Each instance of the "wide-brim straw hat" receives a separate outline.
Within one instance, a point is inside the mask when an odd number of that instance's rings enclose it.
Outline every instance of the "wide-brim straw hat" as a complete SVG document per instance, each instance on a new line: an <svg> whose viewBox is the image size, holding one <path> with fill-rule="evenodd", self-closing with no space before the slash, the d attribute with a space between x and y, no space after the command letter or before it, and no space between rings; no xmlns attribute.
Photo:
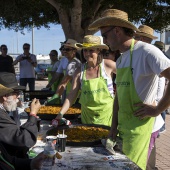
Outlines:
<svg viewBox="0 0 170 170"><path fill-rule="evenodd" d="M1 84L0 85L0 97L1 97L14 91L13 89L9 88L6 87Z"/></svg>
<svg viewBox="0 0 170 170"><path fill-rule="evenodd" d="M123 27L131 29L135 31L139 31L140 32L132 23L128 21L128 14L125 12L120 10L114 9L111 9L104 11L100 18L95 21L91 24L89 26L89 30L97 30L102 27L111 26L116 26Z"/></svg>
<svg viewBox="0 0 170 170"><path fill-rule="evenodd" d="M150 27L146 25L140 25L138 29L141 31L139 33L138 31L134 34L137 35L147 37L151 39L156 39L159 37L154 36L154 30Z"/></svg>
<svg viewBox="0 0 170 170"><path fill-rule="evenodd" d="M78 43L75 45L79 48L85 49L90 48L95 48L104 49L108 50L110 48L105 44L103 42L103 38L101 36L87 35L86 35L83 40L83 41L82 45L81 43Z"/></svg>
<svg viewBox="0 0 170 170"><path fill-rule="evenodd" d="M164 49L164 45L165 45L163 42L159 41L155 41L154 45L159 48L162 49Z"/></svg>
<svg viewBox="0 0 170 170"><path fill-rule="evenodd" d="M73 39L68 39L65 43L61 44L64 46L71 47L77 49L76 45L77 41Z"/></svg>
<svg viewBox="0 0 170 170"><path fill-rule="evenodd" d="M11 88L15 90L24 90L27 88L24 86L19 86L16 78L15 74L7 72L0 72L0 84L4 85L6 87Z"/></svg>

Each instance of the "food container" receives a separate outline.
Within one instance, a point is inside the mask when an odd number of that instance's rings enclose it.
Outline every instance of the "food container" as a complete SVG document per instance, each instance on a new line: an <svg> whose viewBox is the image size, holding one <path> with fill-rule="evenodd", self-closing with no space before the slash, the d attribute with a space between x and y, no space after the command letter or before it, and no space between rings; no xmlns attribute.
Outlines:
<svg viewBox="0 0 170 170"><path fill-rule="evenodd" d="M61 105L57 105L59 106L42 106L38 112L37 115L38 116L43 120L51 120L55 119L58 113L59 113L61 109ZM77 117L81 114L81 110L79 108L75 107L70 107L72 108L69 108L67 112L64 114L64 118L68 119L72 119L79 118ZM29 114L30 112L30 108L26 108L25 111L26 112Z"/></svg>
<svg viewBox="0 0 170 170"><path fill-rule="evenodd" d="M90 124L80 124L76 125L64 126L59 126L56 128L51 129L47 131L46 135L54 135L54 136L58 134L58 133L62 133L63 129L65 129L65 135L67 135L67 146L74 146L89 147L102 144L101 143L101 139L106 138L108 138L107 137L109 133L110 128L109 126Z"/></svg>

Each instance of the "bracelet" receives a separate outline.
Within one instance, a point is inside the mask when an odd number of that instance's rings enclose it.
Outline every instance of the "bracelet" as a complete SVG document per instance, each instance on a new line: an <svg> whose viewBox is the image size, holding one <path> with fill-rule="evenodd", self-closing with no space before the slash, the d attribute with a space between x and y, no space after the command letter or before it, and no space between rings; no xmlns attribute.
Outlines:
<svg viewBox="0 0 170 170"><path fill-rule="evenodd" d="M28 115L36 117L37 118L39 117L35 114L31 113Z"/></svg>

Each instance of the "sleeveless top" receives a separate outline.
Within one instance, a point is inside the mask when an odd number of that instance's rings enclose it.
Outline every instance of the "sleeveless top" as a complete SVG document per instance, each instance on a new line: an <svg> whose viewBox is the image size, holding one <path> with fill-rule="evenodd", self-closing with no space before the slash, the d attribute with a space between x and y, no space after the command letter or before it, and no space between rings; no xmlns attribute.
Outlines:
<svg viewBox="0 0 170 170"><path fill-rule="evenodd" d="M102 77L106 80L108 89L110 94L111 94L112 97L114 97L113 83L112 78L108 76L104 66L104 60L103 58L101 65L100 69L101 68ZM82 64L81 69L80 82L82 86L82 78L86 63L85 63L83 64Z"/></svg>

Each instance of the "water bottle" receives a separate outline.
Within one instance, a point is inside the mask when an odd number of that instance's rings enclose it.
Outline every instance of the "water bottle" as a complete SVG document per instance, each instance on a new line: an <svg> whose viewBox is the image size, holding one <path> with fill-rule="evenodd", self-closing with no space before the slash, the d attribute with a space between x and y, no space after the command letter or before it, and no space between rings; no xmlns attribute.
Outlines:
<svg viewBox="0 0 170 170"><path fill-rule="evenodd" d="M43 160L41 167L41 170L51 170L54 164L55 158L56 153L54 144L53 143L51 140L48 140L46 143L45 147L44 148L44 154L47 156L45 160L44 158L44 162Z"/></svg>
<svg viewBox="0 0 170 170"><path fill-rule="evenodd" d="M24 102L24 95L23 91L20 91L19 96L20 94L20 101L23 102Z"/></svg>

